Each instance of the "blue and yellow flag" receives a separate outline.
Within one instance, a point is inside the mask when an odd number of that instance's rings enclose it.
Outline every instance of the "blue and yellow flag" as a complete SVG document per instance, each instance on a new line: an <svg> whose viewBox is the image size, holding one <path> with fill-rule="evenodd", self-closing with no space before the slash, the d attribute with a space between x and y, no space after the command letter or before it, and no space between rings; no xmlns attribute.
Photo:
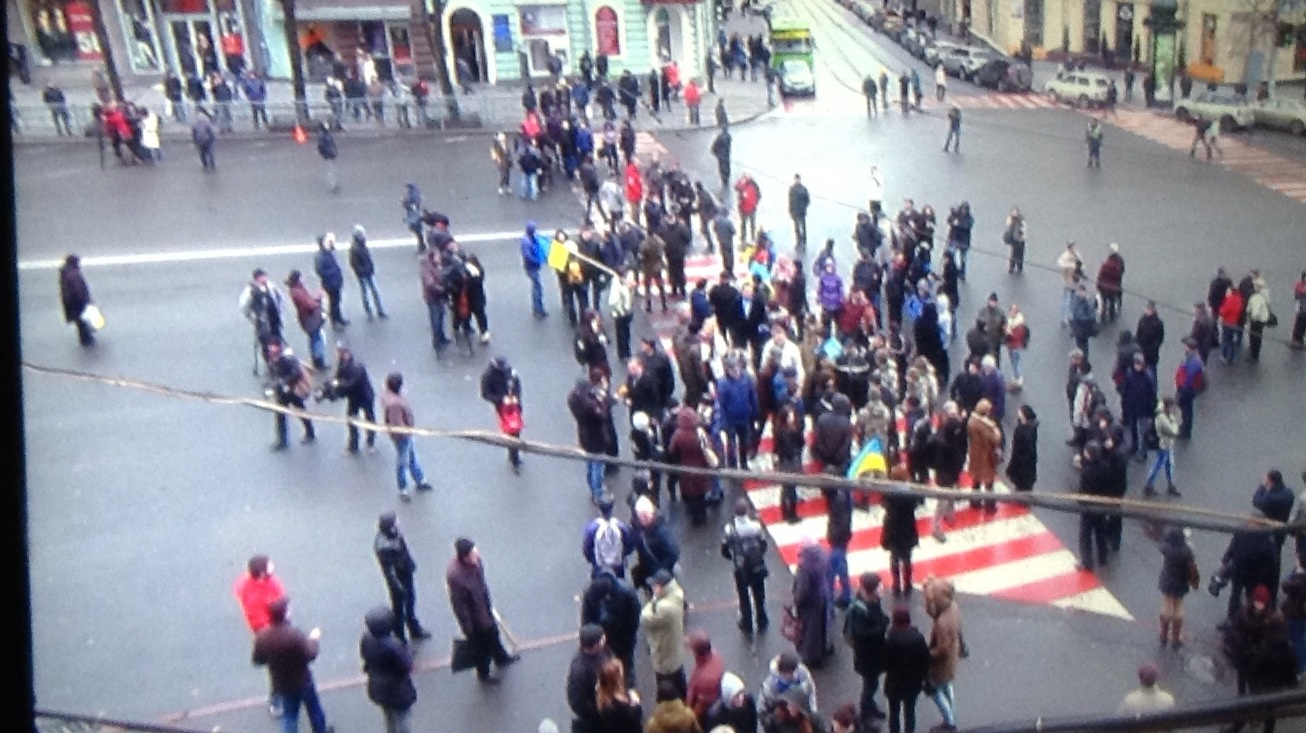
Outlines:
<svg viewBox="0 0 1306 733"><path fill-rule="evenodd" d="M876 474L880 477L887 476L888 471L887 464L879 438L873 436L863 447L850 465L846 478L853 480L867 474Z"/></svg>

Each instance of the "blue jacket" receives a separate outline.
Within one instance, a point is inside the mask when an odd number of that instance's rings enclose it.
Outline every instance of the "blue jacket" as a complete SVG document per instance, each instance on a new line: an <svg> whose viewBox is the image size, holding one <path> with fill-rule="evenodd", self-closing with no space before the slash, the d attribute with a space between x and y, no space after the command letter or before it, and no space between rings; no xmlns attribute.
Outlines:
<svg viewBox="0 0 1306 733"><path fill-rule="evenodd" d="M746 373L742 373L737 378L727 375L720 378L717 383L717 397L718 407L717 412L725 426L736 426L750 423L760 413L754 380Z"/></svg>
<svg viewBox="0 0 1306 733"><path fill-rule="evenodd" d="M1005 417L1005 403L1006 387L1001 372L995 371L991 373L981 373L981 379L985 396L992 404L991 418L999 422Z"/></svg>
<svg viewBox="0 0 1306 733"><path fill-rule="evenodd" d="M575 143L578 154L583 155L587 153L592 153L594 149L594 140L592 131L587 127L582 126L577 129L575 135Z"/></svg>
<svg viewBox="0 0 1306 733"><path fill-rule="evenodd" d="M712 308L705 290L696 289L690 294L691 316L694 321L700 323L712 316Z"/></svg>
<svg viewBox="0 0 1306 733"><path fill-rule="evenodd" d="M244 93L249 102L260 103L266 100L267 95L265 82L261 79L257 78L248 78L243 81L242 85Z"/></svg>
<svg viewBox="0 0 1306 733"><path fill-rule="evenodd" d="M523 267L527 272L537 272L542 268L544 257L536 237L535 226L531 224L527 226L525 234L520 241L520 251L522 259Z"/></svg>
<svg viewBox="0 0 1306 733"><path fill-rule="evenodd" d="M1127 420L1148 417L1154 412L1157 400L1157 387L1154 379L1148 369L1138 370L1131 367L1125 375L1121 390L1121 406L1122 416Z"/></svg>
<svg viewBox="0 0 1306 733"><path fill-rule="evenodd" d="M331 289L338 289L343 287L344 281L343 273L334 252L330 250L319 250L315 260L316 271L324 287Z"/></svg>
<svg viewBox="0 0 1306 733"><path fill-rule="evenodd" d="M572 94L573 100L577 106L582 107L586 106L589 102L589 88L582 84L578 84L572 88Z"/></svg>
<svg viewBox="0 0 1306 733"><path fill-rule="evenodd" d="M1253 500L1253 506L1265 514L1266 518L1277 521L1284 522L1289 521L1295 499L1293 492L1282 485L1271 488L1261 484L1256 490Z"/></svg>

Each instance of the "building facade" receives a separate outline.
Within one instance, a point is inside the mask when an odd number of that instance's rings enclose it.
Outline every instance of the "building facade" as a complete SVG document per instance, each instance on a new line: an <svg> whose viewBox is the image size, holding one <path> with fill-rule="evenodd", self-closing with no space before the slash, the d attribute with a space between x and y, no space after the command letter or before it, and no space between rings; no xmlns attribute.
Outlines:
<svg viewBox="0 0 1306 733"><path fill-rule="evenodd" d="M450 74L461 68L471 81L490 84L546 77L550 55L558 55L567 73L577 73L581 54L607 54L612 72L646 73L667 59L676 60L684 75L702 75L714 23L709 5L697 0L294 0L297 46L288 48L282 0L7 0L9 39L23 39L34 64L81 64L90 69L104 60L93 29L90 3L98 1L119 73L128 81L156 81L171 70L183 76L252 68L273 78L289 78L292 53L300 55L309 81L324 80L338 57L352 73L389 79L435 78L431 21L439 12Z"/></svg>
<svg viewBox="0 0 1306 733"><path fill-rule="evenodd" d="M1190 74L1196 78L1227 83L1258 83L1272 74L1278 80L1306 78L1306 13L1302 4L1281 0L1171 0L1169 5L1176 8L1179 23L1176 54L1182 58ZM1037 57L1058 53L1103 55L1121 62L1127 58L1146 64L1152 52L1152 36L1147 21L1152 11L1152 0L943 0L943 17L950 23L968 22L971 29L1012 54L1027 43ZM1288 43L1275 48L1276 41Z"/></svg>

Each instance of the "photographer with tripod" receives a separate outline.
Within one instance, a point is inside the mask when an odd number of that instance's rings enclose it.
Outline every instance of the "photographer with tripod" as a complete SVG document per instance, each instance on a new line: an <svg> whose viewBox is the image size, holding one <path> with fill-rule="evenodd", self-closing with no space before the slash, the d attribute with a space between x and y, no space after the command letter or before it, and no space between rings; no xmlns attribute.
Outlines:
<svg viewBox="0 0 1306 733"><path fill-rule="evenodd" d="M330 381L318 389L315 395L316 402L346 399L346 418L352 418L360 415L368 422L375 422L374 404L375 400L375 392L364 365L356 360L351 350L346 346L337 344L337 363L335 375ZM347 450L348 454L357 454L359 450L359 428L352 423L348 425L349 436ZM367 433L367 447L369 451L375 450L376 431L369 429Z"/></svg>

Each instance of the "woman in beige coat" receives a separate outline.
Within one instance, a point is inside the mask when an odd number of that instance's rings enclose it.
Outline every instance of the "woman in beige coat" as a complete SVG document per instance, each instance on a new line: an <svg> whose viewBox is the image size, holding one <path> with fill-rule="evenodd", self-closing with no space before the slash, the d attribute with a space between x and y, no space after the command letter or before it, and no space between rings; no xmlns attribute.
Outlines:
<svg viewBox="0 0 1306 733"><path fill-rule="evenodd" d="M951 581L930 577L926 582L923 589L926 613L934 620L929 640L930 664L927 676L928 688L944 720L941 730L955 731L955 698L952 684L961 655L962 642L961 617L960 611L954 600L955 587Z"/></svg>
<svg viewBox="0 0 1306 733"><path fill-rule="evenodd" d="M989 417L993 404L987 399L980 399L967 422L968 450L968 470L973 490L992 492L996 478L997 468L1002 459L1002 436L997 424ZM989 514L996 513L996 502L984 502L984 511ZM978 508L981 503L977 500L971 500L971 508Z"/></svg>

